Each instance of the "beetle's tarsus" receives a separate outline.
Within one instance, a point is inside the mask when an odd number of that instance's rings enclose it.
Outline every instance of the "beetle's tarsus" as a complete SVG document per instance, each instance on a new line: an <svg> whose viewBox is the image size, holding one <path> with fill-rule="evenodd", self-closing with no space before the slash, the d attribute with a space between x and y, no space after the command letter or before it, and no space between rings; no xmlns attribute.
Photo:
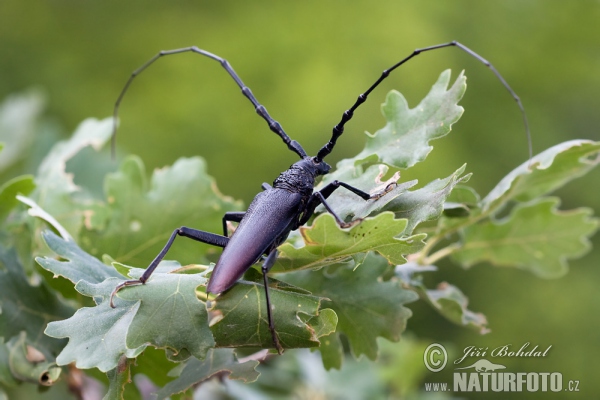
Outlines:
<svg viewBox="0 0 600 400"><path fill-rule="evenodd" d="M393 183L388 184L385 189L379 192L372 195L371 195L370 199L374 199L375 200L379 199L384 196L388 193L390 192L398 186L396 182L391 182Z"/></svg>
<svg viewBox="0 0 600 400"><path fill-rule="evenodd" d="M123 288L129 286L140 285L146 283L138 279L136 280L131 280L125 281L116 286L114 290L112 292L110 296L109 304L111 308L117 308L114 304L114 296Z"/></svg>
<svg viewBox="0 0 600 400"><path fill-rule="evenodd" d="M274 329L271 330L271 331L274 344L277 351L279 355L282 355L284 353L284 349L281 345L279 341L278 337Z"/></svg>

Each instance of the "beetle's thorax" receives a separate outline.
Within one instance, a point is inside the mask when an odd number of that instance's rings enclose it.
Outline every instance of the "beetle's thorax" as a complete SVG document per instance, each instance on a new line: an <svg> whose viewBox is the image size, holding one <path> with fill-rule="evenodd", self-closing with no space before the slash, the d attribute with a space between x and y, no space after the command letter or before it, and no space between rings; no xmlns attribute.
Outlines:
<svg viewBox="0 0 600 400"><path fill-rule="evenodd" d="M323 161L317 161L312 157L305 157L305 158L295 163L287 170L283 172L277 177L273 183L273 187L287 190L291 192L300 193L306 195L310 195L313 190L316 177L320 175L323 175L329 172L330 166Z"/></svg>

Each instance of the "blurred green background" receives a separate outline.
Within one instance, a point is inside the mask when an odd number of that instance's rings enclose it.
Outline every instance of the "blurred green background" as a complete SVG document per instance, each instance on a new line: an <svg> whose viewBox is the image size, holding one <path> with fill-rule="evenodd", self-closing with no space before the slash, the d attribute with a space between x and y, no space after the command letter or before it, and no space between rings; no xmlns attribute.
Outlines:
<svg viewBox="0 0 600 400"><path fill-rule="evenodd" d="M101 118L111 115L114 102L130 73L160 50L196 45L228 59L248 86L293 139L298 140L311 155L325 142L342 113L382 72L416 48L458 39L491 61L521 97L529 117L535 154L559 142L576 138L599 140L600 46L600 2L595 0L565 1L516 0L495 2L451 1L347 1L307 2L75 1L7 0L0 2L0 98L34 87L46 93L46 114L64 136L73 131L79 122L90 116ZM297 159L266 126L219 64L196 55L184 54L161 60L135 81L122 105L118 145L120 154L137 153L150 169L170 164L182 156L201 155L207 159L210 173L216 177L221 192L249 202L262 183L270 181ZM600 393L596 366L600 357L598 283L600 279L600 239L595 236L593 253L571 263L571 272L562 279L546 281L522 271L479 265L468 272L444 263L429 285L446 280L460 287L470 298L471 309L487 315L492 332L485 336L451 325L421 303L410 304L414 312L408 329L427 342L453 343L459 352L466 346L488 347L529 342L553 349L545 359L504 359L509 371L562 372L565 379L579 379L582 396ZM391 88L401 91L413 107L427 92L443 69L466 70L469 88L461 104L467 110L450 137L434 142L434 156L402 180L417 178L424 182L450 174L465 162L475 174L470 183L483 195L503 176L527 158L527 143L517 106L487 68L455 48L420 55L388 78L356 115L329 160L330 164L363 148L363 131L373 132L384 124L378 107ZM586 205L600 213L599 170L560 190L564 210ZM426 375L426 382L449 381L449 373ZM520 393L513 398L546 398L550 395ZM501 394L488 393L481 398L507 398ZM577 398L577 394L560 394L555 398ZM106 155L108 168L117 166ZM81 182L99 187L99 182Z"/></svg>

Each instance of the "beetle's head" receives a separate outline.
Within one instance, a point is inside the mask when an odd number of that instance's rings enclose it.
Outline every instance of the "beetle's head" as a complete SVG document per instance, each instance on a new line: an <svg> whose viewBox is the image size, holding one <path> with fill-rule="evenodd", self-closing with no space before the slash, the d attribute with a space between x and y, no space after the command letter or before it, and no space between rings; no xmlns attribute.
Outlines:
<svg viewBox="0 0 600 400"><path fill-rule="evenodd" d="M324 161L324 160L320 159L315 156L316 157L308 157L314 166L317 171L317 175L324 175L330 172L331 166Z"/></svg>
<svg viewBox="0 0 600 400"><path fill-rule="evenodd" d="M318 159L317 157L313 157L307 156L300 161L295 164L312 173L315 177L320 175L324 175L328 173L331 169L330 165L323 161Z"/></svg>

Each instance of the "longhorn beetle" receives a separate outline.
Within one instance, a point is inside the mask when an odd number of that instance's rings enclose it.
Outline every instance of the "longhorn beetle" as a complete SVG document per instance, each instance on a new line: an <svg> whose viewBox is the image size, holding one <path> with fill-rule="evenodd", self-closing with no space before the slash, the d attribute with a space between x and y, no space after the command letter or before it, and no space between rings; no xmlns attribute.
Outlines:
<svg viewBox="0 0 600 400"><path fill-rule="evenodd" d="M352 118L355 111L375 88L394 70L412 58L424 52L449 47L457 47L489 67L517 103L521 113L528 139L530 158L531 154L531 142L526 114L520 99L496 69L484 58L459 42L453 41L415 50L408 56L384 71L381 75L364 93L360 94L354 104L342 114L341 120L334 126L330 140L319 150L316 156L309 156L297 141L290 139L278 122L271 117L264 106L259 103L251 91L242 81L227 60L194 46L160 52L131 74L115 103L112 147L114 155L118 111L121 101L135 77L161 57L176 54L190 52L204 56L216 61L226 70L253 105L257 113L268 123L269 129L280 137L290 150L297 154L301 159L277 177L271 186L264 182L262 186L263 191L256 195L246 212L226 212L223 218L223 236L182 226L174 230L164 247L151 263L139 279L125 281L116 286L111 295L110 304L114 309L113 297L117 292L127 286L144 284L167 253L178 235L211 245L222 247L223 251L213 270L206 289L207 293L220 294L232 287L250 267L264 257L262 267L268 322L274 345L280 355L283 351L274 327L267 275L276 261L277 247L285 241L291 231L297 229L308 221L318 205L322 204L333 216L341 228L349 228L362 220L342 221L328 203L327 198L336 190L341 187L352 192L365 201L381 197L393 188L395 184L391 184L383 190L372 195L346 183L335 180L318 191L314 191L316 177L329 173L330 167L324 160L334 148L337 140L343 133L345 124ZM239 223L234 233L228 238L227 221Z"/></svg>

